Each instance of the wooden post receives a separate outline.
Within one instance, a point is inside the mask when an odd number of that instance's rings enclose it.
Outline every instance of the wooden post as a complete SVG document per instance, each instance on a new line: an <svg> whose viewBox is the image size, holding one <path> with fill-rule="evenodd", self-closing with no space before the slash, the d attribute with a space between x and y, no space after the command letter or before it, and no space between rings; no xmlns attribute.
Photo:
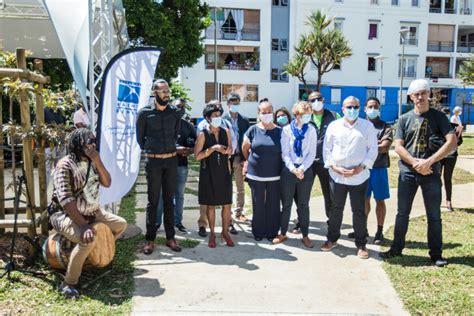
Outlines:
<svg viewBox="0 0 474 316"><path fill-rule="evenodd" d="M45 145L44 141L42 141L38 150L37 155L38 167L39 189L39 200L40 208L41 212L45 210L47 206L48 197L46 177L45 152ZM38 83L38 89L39 93L36 94L36 124L38 127L43 125L45 121L44 118L44 101L42 93L43 85L42 83ZM43 61L39 59L35 59L35 69L41 73L43 72ZM48 232L48 224L46 220L41 223L41 233L47 236Z"/></svg>
<svg viewBox="0 0 474 316"><path fill-rule="evenodd" d="M27 213L27 219L32 219L35 215L34 208L35 202L34 181L32 147L32 141L31 137L26 137L22 139L23 149L23 162L26 181L26 185L27 193L25 197L28 205L30 202L31 204ZM31 121L28 97L27 91L22 90L20 93L20 106L22 127L28 130L31 126ZM27 69L25 49L21 48L17 48L16 52L17 64L17 68L25 70ZM34 236L36 227L29 226L28 231L28 236Z"/></svg>
<svg viewBox="0 0 474 316"><path fill-rule="evenodd" d="M4 151L2 146L0 149L0 220L4 219L5 217L5 200L4 202L5 195L4 174ZM3 109L2 94L0 91L0 129L3 129ZM0 137L0 145L3 146L4 140L4 136ZM0 228L0 236L4 234L5 230L6 229Z"/></svg>

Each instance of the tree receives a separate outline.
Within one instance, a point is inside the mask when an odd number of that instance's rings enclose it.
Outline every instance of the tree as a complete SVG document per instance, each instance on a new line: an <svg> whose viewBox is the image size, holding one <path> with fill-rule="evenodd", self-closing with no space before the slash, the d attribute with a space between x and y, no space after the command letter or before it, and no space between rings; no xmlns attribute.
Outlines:
<svg viewBox="0 0 474 316"><path fill-rule="evenodd" d="M317 79L316 90L320 92L321 83L323 75L331 71L336 65L340 65L343 59L352 56L352 51L347 41L340 30L327 28L331 25L333 19L324 14L319 10L311 12L306 24L310 26L311 30L309 34L302 34L299 43L295 57L298 58L298 49L302 55L307 57L316 68L317 72Z"/></svg>
<svg viewBox="0 0 474 316"><path fill-rule="evenodd" d="M200 0L164 0L160 3L152 0L124 0L128 32L130 37L132 46L158 46L162 51L156 76L168 80L177 76L179 67L191 66L197 62L204 52L202 32L209 24L209 8L207 4L202 4Z"/></svg>
<svg viewBox="0 0 474 316"><path fill-rule="evenodd" d="M286 73L290 75L299 79L303 83L305 91L308 92L308 88L306 78L305 79L306 74L305 70L309 60L308 56L303 54L302 49L305 45L303 37L301 38L297 46L293 49L295 50L295 54L292 59L289 60L288 64L284 65L283 67Z"/></svg>
<svg viewBox="0 0 474 316"><path fill-rule="evenodd" d="M468 85L474 85L474 54L471 54L470 58L464 61L459 70L458 74L458 78L462 80L463 84Z"/></svg>

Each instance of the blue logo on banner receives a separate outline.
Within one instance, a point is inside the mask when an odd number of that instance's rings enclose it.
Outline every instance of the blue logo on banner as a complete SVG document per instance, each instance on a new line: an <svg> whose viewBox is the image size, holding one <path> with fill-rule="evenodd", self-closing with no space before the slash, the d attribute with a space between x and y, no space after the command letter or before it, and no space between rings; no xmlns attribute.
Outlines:
<svg viewBox="0 0 474 316"><path fill-rule="evenodd" d="M128 113L132 113L137 114L138 106L140 98L141 87L141 83L122 80L119 80L118 92L116 108L116 113L120 112L124 114Z"/></svg>

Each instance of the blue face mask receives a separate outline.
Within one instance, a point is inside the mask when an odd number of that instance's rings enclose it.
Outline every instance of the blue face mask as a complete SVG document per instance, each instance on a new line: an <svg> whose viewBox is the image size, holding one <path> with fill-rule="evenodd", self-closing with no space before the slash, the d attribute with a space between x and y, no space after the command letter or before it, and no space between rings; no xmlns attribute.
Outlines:
<svg viewBox="0 0 474 316"><path fill-rule="evenodd" d="M288 117L285 115L277 117L277 124L281 126L287 125L288 123Z"/></svg>
<svg viewBox="0 0 474 316"><path fill-rule="evenodd" d="M345 111L344 115L348 120L352 121L356 120L359 116L359 109L345 109Z"/></svg>
<svg viewBox="0 0 474 316"><path fill-rule="evenodd" d="M302 118L300 119L302 124L306 124L310 122L311 118L311 114L304 114L300 117Z"/></svg>
<svg viewBox="0 0 474 316"><path fill-rule="evenodd" d="M220 127L222 123L222 118L220 117L213 117L211 120L211 125L216 128Z"/></svg>
<svg viewBox="0 0 474 316"><path fill-rule="evenodd" d="M368 118L370 119L374 119L380 116L380 110L379 110L372 108L373 109L368 109L366 113Z"/></svg>
<svg viewBox="0 0 474 316"><path fill-rule="evenodd" d="M239 105L231 105L230 108L230 112L235 113L237 113L239 108Z"/></svg>

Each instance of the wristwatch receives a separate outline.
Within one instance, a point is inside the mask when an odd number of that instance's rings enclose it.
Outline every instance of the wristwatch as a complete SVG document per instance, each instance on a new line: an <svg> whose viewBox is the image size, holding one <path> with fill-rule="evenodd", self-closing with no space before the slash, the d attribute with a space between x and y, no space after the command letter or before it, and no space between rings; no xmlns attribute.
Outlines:
<svg viewBox="0 0 474 316"><path fill-rule="evenodd" d="M365 169L366 171L367 167L365 164L360 164L360 165L364 171Z"/></svg>

